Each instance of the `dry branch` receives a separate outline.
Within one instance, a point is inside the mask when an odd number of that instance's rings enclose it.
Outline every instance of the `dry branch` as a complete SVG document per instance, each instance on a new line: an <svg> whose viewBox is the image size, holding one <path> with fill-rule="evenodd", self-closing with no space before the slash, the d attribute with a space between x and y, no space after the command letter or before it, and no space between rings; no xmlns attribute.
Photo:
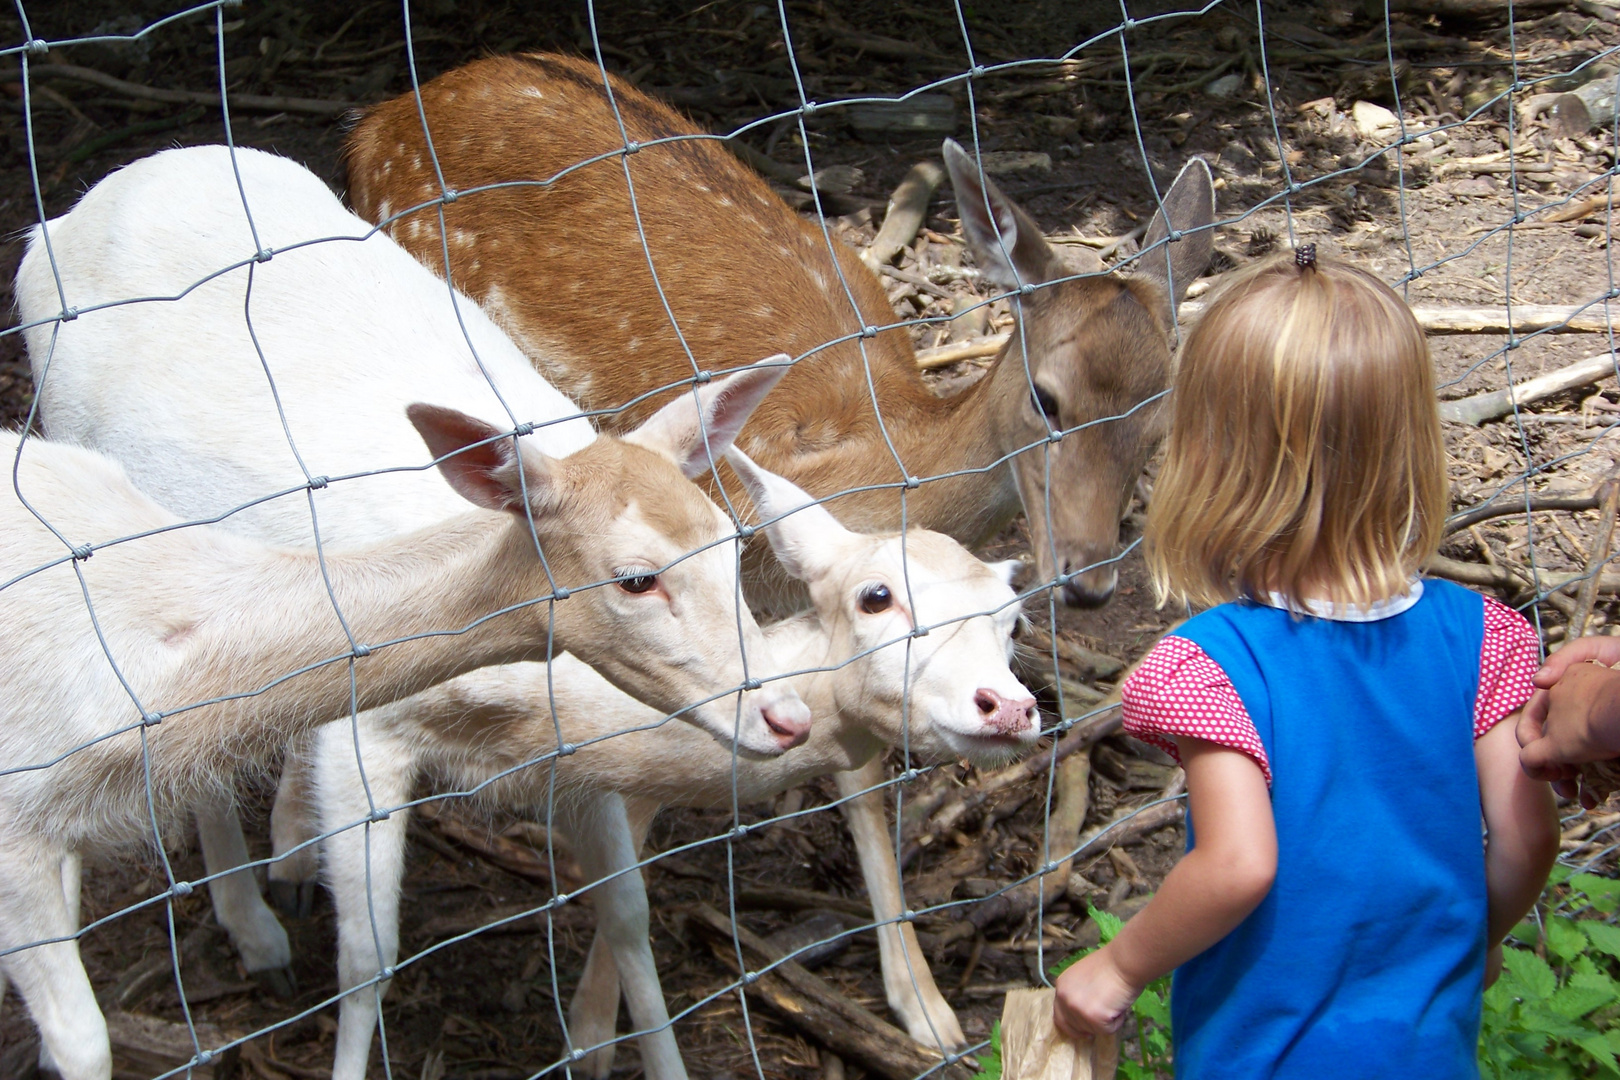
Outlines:
<svg viewBox="0 0 1620 1080"><path fill-rule="evenodd" d="M1602 485L1602 520L1597 544L1592 549L1585 570L1586 577L1581 583L1577 596L1575 610L1569 617L1565 642L1584 635L1587 623L1591 615L1601 581L1601 571L1609 557L1615 528L1617 505L1620 501L1620 482L1611 479Z"/></svg>
<svg viewBox="0 0 1620 1080"><path fill-rule="evenodd" d="M437 803L427 802L417 807L416 812L430 829L502 870L515 876L537 884L549 886L553 883L550 867L544 856L525 844L470 826L443 812ZM559 851L556 858L560 888L567 890L572 878L578 880L577 870Z"/></svg>
<svg viewBox="0 0 1620 1080"><path fill-rule="evenodd" d="M31 65L29 71L32 77L42 79L65 79L97 85L132 98L177 104L220 105L220 94L213 92L161 89L122 80L95 69L77 65L49 63ZM228 99L232 107L255 111L300 113L323 116L336 116L356 107L355 102L248 94L231 94Z"/></svg>
<svg viewBox="0 0 1620 1080"><path fill-rule="evenodd" d="M1527 512L1560 511L1576 512L1598 508L1599 502L1596 496L1533 496L1527 508L1524 498L1520 496L1479 505L1457 514L1448 520L1445 531L1447 535L1469 528L1484 521L1505 516L1523 515Z"/></svg>
<svg viewBox="0 0 1620 1080"><path fill-rule="evenodd" d="M1414 307L1411 312L1426 333L1435 334L1566 332L1607 332L1611 321L1600 306L1514 305L1510 323L1507 310L1499 307ZM997 355L1010 338L1010 333L1001 333L966 342L956 343L917 351L918 368L926 370L942 367L964 360ZM1189 300L1180 306L1177 317L1181 321L1193 320L1203 313L1203 302Z"/></svg>
<svg viewBox="0 0 1620 1080"><path fill-rule="evenodd" d="M892 261L899 252L911 244L926 217L929 202L944 177L943 168L926 160L913 166L895 189L888 202L883 223L872 243L861 254L861 260L874 270Z"/></svg>
<svg viewBox="0 0 1620 1080"><path fill-rule="evenodd" d="M848 995L793 961L784 961L778 949L708 905L700 903L692 907L688 925L709 937L717 957L735 972L737 963L734 941L742 947L745 962L754 970L775 962L770 971L759 973L746 990L824 1047L888 1080L909 1080L925 1073L951 1080L967 1080L968 1070L959 1064L940 1067L941 1055L915 1043L905 1033L850 999Z"/></svg>
<svg viewBox="0 0 1620 1080"><path fill-rule="evenodd" d="M1610 353L1602 353L1520 383L1510 389L1504 389L1457 400L1440 402L1440 414L1443 420L1476 425L1509 414L1516 408L1563 392L1590 384L1615 373L1615 359Z"/></svg>

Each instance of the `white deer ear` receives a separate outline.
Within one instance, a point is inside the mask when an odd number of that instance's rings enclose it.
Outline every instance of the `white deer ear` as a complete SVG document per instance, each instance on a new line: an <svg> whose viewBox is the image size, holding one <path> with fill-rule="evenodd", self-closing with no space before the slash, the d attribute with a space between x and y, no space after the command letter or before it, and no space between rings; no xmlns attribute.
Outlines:
<svg viewBox="0 0 1620 1080"><path fill-rule="evenodd" d="M452 488L475 505L486 509L522 512L525 491L532 506L553 488L552 459L524 444L521 474L510 438L501 438L500 430L479 419L455 409L415 402L406 408L407 415L437 461L438 467Z"/></svg>
<svg viewBox="0 0 1620 1080"><path fill-rule="evenodd" d="M801 581L812 582L824 575L837 563L841 545L851 534L813 497L786 479L758 466L739 449L731 447L725 457L745 487L754 506L756 521L767 522L766 533L773 551L788 573Z"/></svg>
<svg viewBox="0 0 1620 1080"><path fill-rule="evenodd" d="M790 371L791 359L785 354L777 354L746 370L716 378L692 391L686 391L624 438L670 458L690 480L709 473L712 463L718 462L766 394Z"/></svg>
<svg viewBox="0 0 1620 1080"><path fill-rule="evenodd" d="M1022 560L1016 559L1003 560L1005 561L985 562L986 567L1005 583L1009 588L1016 588L1015 583L1025 569L1026 565Z"/></svg>

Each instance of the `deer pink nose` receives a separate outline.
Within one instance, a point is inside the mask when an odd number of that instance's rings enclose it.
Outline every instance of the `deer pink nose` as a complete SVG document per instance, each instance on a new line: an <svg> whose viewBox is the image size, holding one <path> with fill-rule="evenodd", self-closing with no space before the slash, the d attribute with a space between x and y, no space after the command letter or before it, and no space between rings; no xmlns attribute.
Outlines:
<svg viewBox="0 0 1620 1080"><path fill-rule="evenodd" d="M1036 703L1034 698L1008 699L996 691L988 688L980 688L975 692L974 701L986 725L998 734L1012 734L1027 729L1031 724L1031 715Z"/></svg>
<svg viewBox="0 0 1620 1080"><path fill-rule="evenodd" d="M792 702L780 702L764 707L761 711L762 718L784 751L803 744L808 737L811 726L809 710L795 698Z"/></svg>

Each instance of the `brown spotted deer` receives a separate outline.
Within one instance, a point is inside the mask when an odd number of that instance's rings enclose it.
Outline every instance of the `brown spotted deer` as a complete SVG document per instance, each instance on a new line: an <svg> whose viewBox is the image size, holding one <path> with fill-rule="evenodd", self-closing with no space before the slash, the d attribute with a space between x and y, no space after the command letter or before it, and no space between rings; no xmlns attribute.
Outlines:
<svg viewBox="0 0 1620 1080"><path fill-rule="evenodd" d="M967 240L988 282L1000 287L1043 286L1013 299L1020 318L1008 346L984 379L952 398L939 398L922 382L905 328L861 332L896 322L880 283L849 250L795 213L712 138L654 142L699 131L689 120L620 79L610 80L619 123L594 63L556 54L485 58L445 74L420 88L431 148L413 94L374 107L359 123L346 145L352 205L442 276L477 299L551 382L588 410L621 410L603 419L610 430L634 426L666 397L656 392L703 369L722 369L777 350L803 357L747 425L737 444L764 466L820 497L842 492L832 508L853 529L898 529L904 492L907 524L943 532L970 546L982 543L1021 508L1026 511L1039 580L1060 579L1070 604L1098 606L1113 592L1119 522L1140 471L1161 437L1161 409L1148 402L1167 387L1175 304L1210 258L1213 194L1207 166L1192 161L1167 193L1144 239L1140 270L1129 276L1106 275L1095 256L1076 274L1045 241L1034 221L982 175L971 157L948 141L944 151ZM747 570L752 600L803 599L759 544ZM443 206L445 238L433 202L443 194L444 187L464 194ZM533 183L472 192L516 180ZM906 492L908 476L926 481Z"/></svg>

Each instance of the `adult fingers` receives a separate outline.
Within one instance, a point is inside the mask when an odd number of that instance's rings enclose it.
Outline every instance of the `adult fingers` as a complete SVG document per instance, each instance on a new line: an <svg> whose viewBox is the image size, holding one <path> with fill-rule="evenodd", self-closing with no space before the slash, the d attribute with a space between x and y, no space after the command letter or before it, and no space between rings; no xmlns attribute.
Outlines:
<svg viewBox="0 0 1620 1080"><path fill-rule="evenodd" d="M1594 660L1608 667L1620 663L1620 639L1604 636L1589 636L1577 639L1564 646L1547 658L1542 666L1534 675L1534 684L1545 689L1554 685L1573 664Z"/></svg>
<svg viewBox="0 0 1620 1080"><path fill-rule="evenodd" d="M1543 728L1548 708L1550 697L1546 690L1537 690L1522 709L1515 731L1518 743L1523 748L1543 737Z"/></svg>

